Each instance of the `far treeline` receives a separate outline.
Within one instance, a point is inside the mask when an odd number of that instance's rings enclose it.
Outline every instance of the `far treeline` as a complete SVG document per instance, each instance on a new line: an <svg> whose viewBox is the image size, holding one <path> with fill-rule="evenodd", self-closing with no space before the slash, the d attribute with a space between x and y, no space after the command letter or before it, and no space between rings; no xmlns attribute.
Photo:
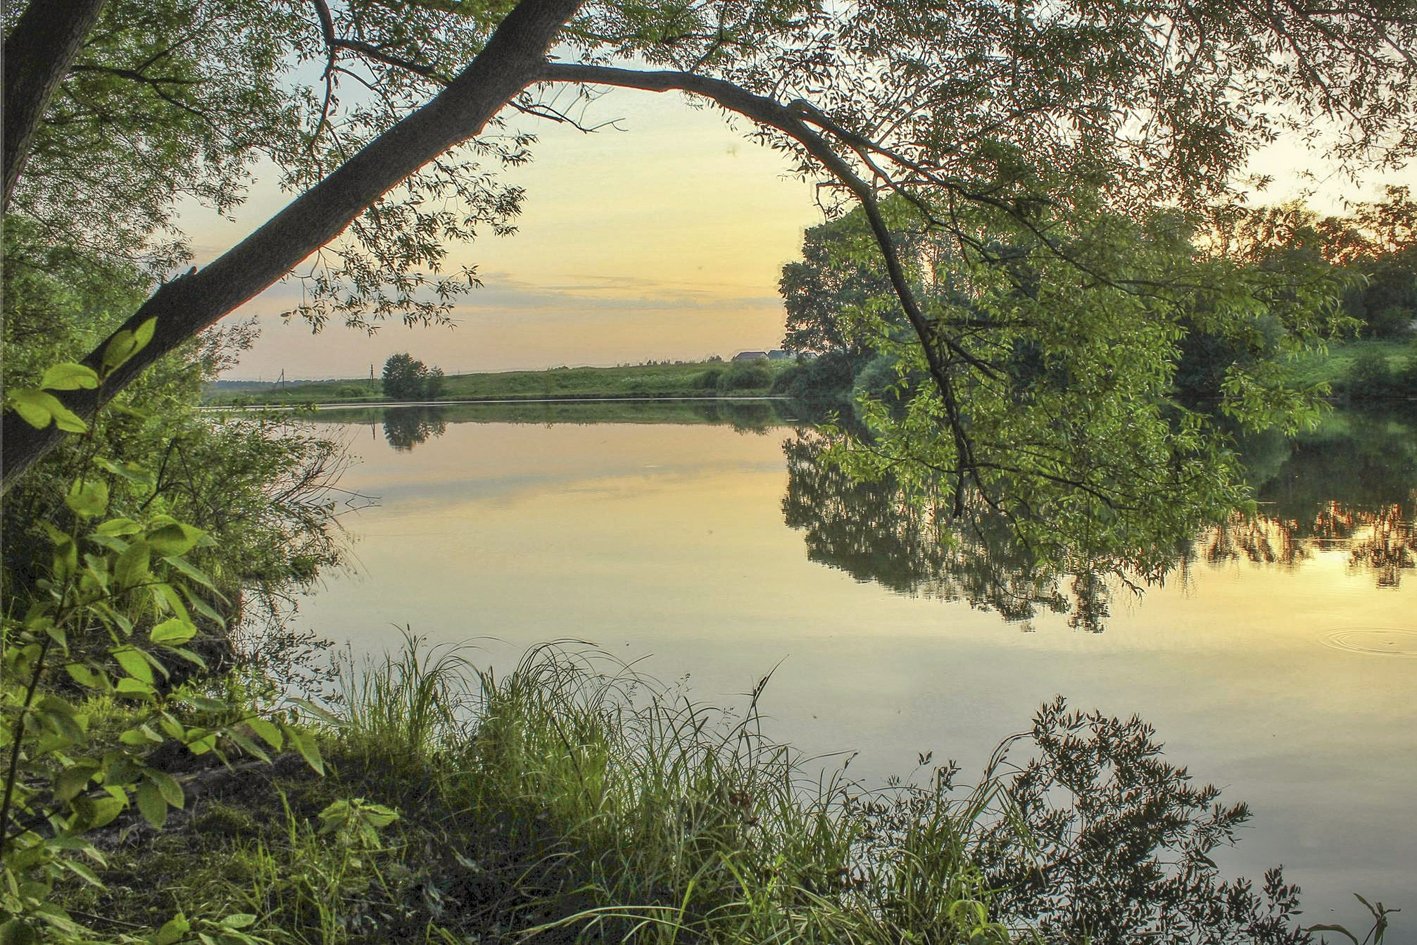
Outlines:
<svg viewBox="0 0 1417 945"><path fill-rule="evenodd" d="M355 379L290 384L283 387L208 386L207 401L215 405L368 403L381 400L420 401L432 400L463 401L493 400L686 398L763 396L771 393L775 381L792 365L792 360L666 362L605 368L564 367L541 371L523 371L446 375L403 353L388 358L381 383ZM395 367L391 385L390 365Z"/></svg>

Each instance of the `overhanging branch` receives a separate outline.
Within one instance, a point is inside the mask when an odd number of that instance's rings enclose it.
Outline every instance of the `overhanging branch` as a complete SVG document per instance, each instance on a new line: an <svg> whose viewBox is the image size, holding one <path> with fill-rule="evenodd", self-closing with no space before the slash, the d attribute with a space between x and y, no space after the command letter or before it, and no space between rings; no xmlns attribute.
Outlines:
<svg viewBox="0 0 1417 945"><path fill-rule="evenodd" d="M861 178L821 132L821 112L803 102L786 105L723 80L690 73L670 71L646 71L568 63L548 63L538 77L542 82L608 85L656 92L681 91L698 95L767 127L775 128L795 140L849 190L862 206L886 266L891 285L924 351L929 373L944 403L960 465L982 489L973 449L963 421L951 363L941 355L940 346L944 346L955 360L994 378L994 368L964 349L955 339L940 331L924 313L912 289L871 185ZM955 495L956 515L962 510L963 486L961 481ZM849 146L859 146L859 142L847 141Z"/></svg>
<svg viewBox="0 0 1417 945"><path fill-rule="evenodd" d="M154 317L158 323L151 343L106 379L98 390L55 393L68 407L86 419L152 363L282 278L304 259L336 238L363 212L418 169L452 147L476 135L492 117L529 84L537 80L549 46L584 0L522 0L498 28L483 51L432 100L385 132L233 248L202 269L162 286L119 330L131 330ZM5 411L3 427L3 488L8 489L29 467L65 436L52 425L42 430L31 427L13 411ZM83 360L98 369L107 339Z"/></svg>

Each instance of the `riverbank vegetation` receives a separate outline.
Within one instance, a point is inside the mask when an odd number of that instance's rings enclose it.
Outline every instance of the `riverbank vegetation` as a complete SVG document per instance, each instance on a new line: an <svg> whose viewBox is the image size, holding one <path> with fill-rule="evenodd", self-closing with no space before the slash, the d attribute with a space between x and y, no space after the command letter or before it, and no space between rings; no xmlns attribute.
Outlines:
<svg viewBox="0 0 1417 945"><path fill-rule="evenodd" d="M187 941L189 928L222 943L626 941L965 943L1048 941L1277 943L1312 941L1298 926L1297 893L1273 870L1261 887L1223 878L1209 857L1249 815L1161 759L1153 731L1139 722L1070 711L1060 700L1040 708L1028 734L1002 746L976 788L955 788L956 770L918 758L917 780L864 786L829 761L827 774L770 739L756 707L767 679L740 710L725 713L663 688L591 650L553 645L532 651L506 676L475 670L454 650L429 650L414 638L400 655L362 665L345 661L332 693L336 712L316 731L324 776L292 755L269 764L177 770L189 799L160 831L123 815L94 836L106 859L91 883L61 883L55 901L111 941L138 941L135 929L163 927L157 941ZM1098 859L1078 855L1089 848L1111 851Z"/></svg>
<svg viewBox="0 0 1417 945"><path fill-rule="evenodd" d="M1221 881L1208 855L1245 816L1161 760L1146 726L1045 707L1033 725L1034 760L954 801L945 774L881 793L840 779L811 786L788 752L761 737L756 714L732 724L627 677L554 656L463 693L453 663L411 655L346 678L341 704L296 700L265 657L301 648L276 618L250 639L257 601L280 602L341 561L337 445L280 420L199 413L198 391L245 342L245 328L202 334L279 280L299 282L286 313L313 326L446 323L479 276L450 260L473 236L512 234L524 193L497 171L529 161L536 120L580 121L553 88L681 90L737 114L836 208L843 257L872 291L842 308L872 357L848 371L863 436L841 441L840 468L862 479L890 471L913 499L931 492L953 516L984 503L1025 542L1078 541L1119 556L1172 547L1247 498L1226 437L1177 396L1176 356L1189 340L1216 338L1249 354L1302 348L1352 322L1333 302L1348 281L1328 261L1249 234L1238 177L1258 147L1291 130L1333 129L1331 155L1353 170L1394 167L1417 151L1411 96L1417 26L1382 3L1256 11L1183 1L1176 12L1048 2L966 5L491 3L446 4L80 1L8 5L4 14L4 608L0 655L0 940L168 944L419 940L862 941L1049 941L1302 942L1290 886ZM740 396L792 385L769 363L447 377L444 397ZM1311 418L1313 401L1259 357L1229 362L1218 389L1226 412L1250 428ZM293 198L270 220L199 268L181 221L193 204L229 216L261 173ZM1219 214L1243 240L1199 252L1194 236ZM290 401L363 397L359 383L307 391ZM584 192L608 203L635 197L588 178ZM841 366L824 353L801 371L827 373ZM1385 300L1370 325L1398 324Z"/></svg>
<svg viewBox="0 0 1417 945"><path fill-rule="evenodd" d="M1344 216L1322 217L1299 204L1249 209L1230 208L1203 222L1176 223L1170 244L1152 237L1151 251L1170 257L1173 270L1200 256L1224 260L1256 297L1243 319L1217 320L1214 309L1229 303L1204 294L1154 287L1167 304L1152 316L1174 322L1180 330L1173 340L1172 395L1184 401L1223 405L1240 378L1266 376L1266 384L1354 401L1417 398L1417 245L1413 241L1417 207L1406 188L1391 187L1381 201L1357 204ZM924 373L902 374L892 347L912 333L890 284L866 253L872 238L864 212L855 212L807 231L800 260L784 267L780 286L787 314L784 349L810 357L777 378L773 391L799 399L842 404L885 397L895 401L928 380ZM1020 317L1017 300L996 302L994 311L959 288L975 279L959 256L923 229L900 232L901 250L921 268L917 275L925 294L960 310L955 318L1006 335L1004 324ZM1041 370L1041 343L1023 333L1009 345L980 345L979 356L1000 371L1026 375ZM1012 257L1014 292L1025 299L1039 294L1042 271L1032 267L1024 247L999 245L995 251Z"/></svg>
<svg viewBox="0 0 1417 945"><path fill-rule="evenodd" d="M696 398L763 396L769 393L777 376L789 367L790 361L758 361L726 363L721 361L632 365L609 368L565 367L539 371L490 372L442 376L437 400L449 402L489 400ZM209 388L208 404L219 405L352 404L388 400L383 387L352 379L264 387L258 390L225 390L219 387Z"/></svg>

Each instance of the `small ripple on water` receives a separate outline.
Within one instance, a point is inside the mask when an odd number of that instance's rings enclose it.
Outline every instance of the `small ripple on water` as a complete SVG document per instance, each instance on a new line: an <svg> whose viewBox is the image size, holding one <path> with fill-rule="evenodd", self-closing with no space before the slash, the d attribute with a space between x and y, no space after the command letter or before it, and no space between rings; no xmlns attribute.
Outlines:
<svg viewBox="0 0 1417 945"><path fill-rule="evenodd" d="M1417 630L1385 627L1355 627L1331 630L1321 634L1320 641L1323 645L1336 649L1361 654L1417 658Z"/></svg>

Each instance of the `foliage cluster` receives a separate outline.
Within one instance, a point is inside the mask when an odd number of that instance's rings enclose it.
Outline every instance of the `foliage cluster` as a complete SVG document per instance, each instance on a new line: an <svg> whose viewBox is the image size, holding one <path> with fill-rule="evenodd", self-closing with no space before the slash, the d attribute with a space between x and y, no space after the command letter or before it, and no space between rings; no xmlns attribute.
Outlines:
<svg viewBox="0 0 1417 945"><path fill-rule="evenodd" d="M6 406L36 428L54 424L73 435L5 493L0 652L0 778L0 937L7 941L97 941L84 919L57 907L52 890L70 879L95 884L108 850L95 834L143 821L155 827L186 805L190 768L295 749L319 765L315 745L283 707L277 689L228 689L223 681L265 617L274 625L288 596L342 558L332 488L343 462L339 445L286 421L204 415L198 408L201 388L250 338L244 327L196 340L125 390L103 415L86 422L65 408L57 393L96 388L151 342L153 322L113 334L95 368L63 360L61 352L110 334L151 284L139 266L56 240L34 218L6 217L4 267ZM107 941L250 943L244 914L187 921L176 903L143 939L116 931Z"/></svg>
<svg viewBox="0 0 1417 945"><path fill-rule="evenodd" d="M406 353L397 353L387 358L382 371L382 388L385 397L394 400L436 400L443 394L445 386L443 371L437 367L430 367Z"/></svg>
<svg viewBox="0 0 1417 945"><path fill-rule="evenodd" d="M162 913L167 900L145 877L166 877L194 916L259 915L249 932L273 943L592 941L839 942L1166 942L1300 943L1314 940L1294 925L1293 893L1276 874L1265 891L1222 879L1207 854L1228 841L1244 810L1214 805L1215 793L1159 759L1152 733L1139 723L1076 714L1057 702L1041 709L1028 742L1033 757L1011 774L1000 767L975 790L954 790L952 766L931 770L926 780L868 788L839 773L815 779L797 756L766 738L757 709L761 684L744 711L722 714L616 666L602 654L547 645L532 652L507 676L473 672L457 651L423 649L416 639L398 658L344 669L339 726L322 736L329 774L316 781L289 767L233 772L176 828L119 849L106 873L107 889L73 890L75 907L140 922ZM1123 824L1131 841L1111 860L1064 836L1079 821L1095 832ZM1067 790L1072 802L1037 805Z"/></svg>
<svg viewBox="0 0 1417 945"><path fill-rule="evenodd" d="M100 456L129 473L108 475L113 514L168 514L204 531L212 540L190 552L229 603L225 616L234 617L244 602L252 613L267 610L314 580L320 569L340 564L343 554L336 519L335 482L346 464L339 444L287 419L248 415L215 415L199 410L202 387L252 340L251 328L241 325L200 339L144 376L89 426L87 439L69 441L3 496L3 581L11 612L23 612L33 591L37 564L49 558L42 526L66 515L61 498L86 457ZM80 248L44 242L31 221L11 215L5 228L4 325L7 392L39 384L44 373L79 338L102 336L125 317L132 299L148 283L135 266L111 262Z"/></svg>
<svg viewBox="0 0 1417 945"><path fill-rule="evenodd" d="M1396 365L1380 351L1365 351L1353 361L1341 383L1340 389L1349 399L1358 402L1417 399L1417 344L1409 346L1408 352Z"/></svg>
<svg viewBox="0 0 1417 945"><path fill-rule="evenodd" d="M71 425L82 451L59 508L33 526L43 541L22 542L29 557L22 574L6 569L7 601L0 628L0 747L5 762L0 788L0 936L5 942L88 941L92 933L54 900L55 885L71 877L100 888L104 855L90 836L134 808L152 827L162 827L170 812L185 806L186 794L163 753L226 758L234 752L267 759L267 750L295 749L318 769L319 752L305 731L261 701L224 699L201 678L210 667L194 647L200 620L219 633L227 621L213 604L223 599L214 579L194 563L194 550L214 542L208 533L167 514L160 475L130 459L121 462L100 454L106 442L54 400L52 391L96 386L151 339L151 324L130 333L118 333L106 348L100 371L64 361L46 369L35 387L7 389L6 401L30 423ZM155 934L162 945L174 945L190 932L206 941L230 945L254 942L243 931L248 917L227 917L195 928L179 913ZM145 420L143 413L128 406L127 415ZM117 493L129 496L133 503L114 502Z"/></svg>

